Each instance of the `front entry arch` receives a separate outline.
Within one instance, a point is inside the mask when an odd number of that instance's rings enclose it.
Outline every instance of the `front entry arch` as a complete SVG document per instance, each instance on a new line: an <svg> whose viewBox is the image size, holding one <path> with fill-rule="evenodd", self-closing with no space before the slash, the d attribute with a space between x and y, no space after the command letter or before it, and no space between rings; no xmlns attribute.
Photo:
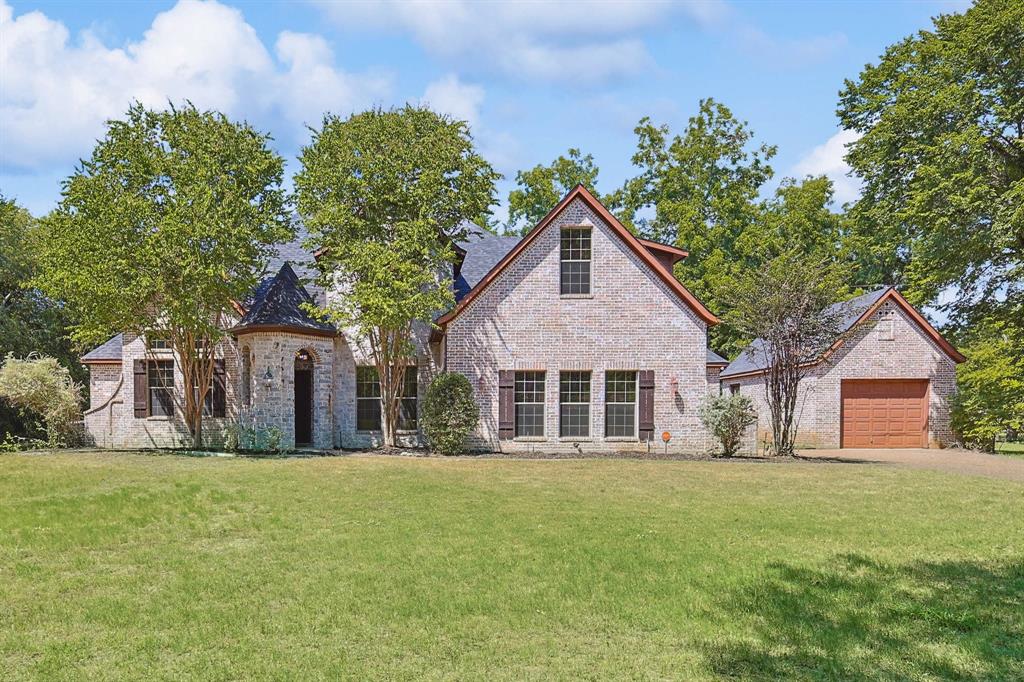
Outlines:
<svg viewBox="0 0 1024 682"><path fill-rule="evenodd" d="M313 444L314 368L313 354L306 350L301 350L296 353L294 364L294 414L295 444L309 446Z"/></svg>

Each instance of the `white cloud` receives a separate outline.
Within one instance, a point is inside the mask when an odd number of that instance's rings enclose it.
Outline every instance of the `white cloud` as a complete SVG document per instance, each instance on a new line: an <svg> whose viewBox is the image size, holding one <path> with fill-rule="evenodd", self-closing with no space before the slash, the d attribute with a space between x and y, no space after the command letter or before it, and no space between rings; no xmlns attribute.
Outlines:
<svg viewBox="0 0 1024 682"><path fill-rule="evenodd" d="M476 2L472 0L386 0L379 2L333 2L329 0L313 0L342 28L352 30L372 29L407 32L430 53L466 69L488 68L524 80L567 81L591 84L632 75L654 63L644 43L635 35L640 31L666 26L675 20L688 20L699 25L716 21L725 5L719 0L680 2L673 0L652 0L644 3L609 0L578 0L574 2Z"/></svg>
<svg viewBox="0 0 1024 682"><path fill-rule="evenodd" d="M218 109L233 117L258 118L277 112L283 115L296 135L302 123L318 121L325 108L344 113L382 96L389 89L386 77L348 74L334 67L332 49L318 36L285 32L279 36L273 56L240 11L211 0L180 0L174 7L157 15L140 40L120 48L107 46L94 34L86 31L73 41L66 26L37 11L16 16L4 0L0 0L0 131L0 166L26 170L48 167L85 154L102 131L104 120L122 115L134 99L152 108L188 99L200 107Z"/></svg>
<svg viewBox="0 0 1024 682"><path fill-rule="evenodd" d="M484 89L478 85L464 84L455 74L450 74L427 85L421 103L439 113L448 114L456 119L468 122L471 128L476 126L480 119L480 109L485 97Z"/></svg>
<svg viewBox="0 0 1024 682"><path fill-rule="evenodd" d="M828 139L825 143L814 148L803 157L794 167L794 173L799 176L812 175L826 175L832 180L835 190L835 200L841 204L857 199L860 192L860 182L854 177L849 177L850 166L845 162L846 146L860 138L860 133L848 130L841 130Z"/></svg>

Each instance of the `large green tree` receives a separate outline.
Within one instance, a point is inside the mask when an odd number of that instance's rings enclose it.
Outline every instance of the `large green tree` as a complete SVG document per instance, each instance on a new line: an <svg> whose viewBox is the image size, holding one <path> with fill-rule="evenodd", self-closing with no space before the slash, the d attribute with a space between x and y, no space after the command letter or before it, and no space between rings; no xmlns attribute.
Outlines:
<svg viewBox="0 0 1024 682"><path fill-rule="evenodd" d="M86 378L85 368L79 363L67 333L68 321L66 308L31 286L31 280L38 270L39 229L38 222L28 212L13 201L0 197L0 357L11 355L22 359L34 353L56 358L70 373L74 382L83 383ZM10 406L6 401L0 400L0 432L29 436L37 435L32 420Z"/></svg>
<svg viewBox="0 0 1024 682"><path fill-rule="evenodd" d="M975 322L962 338L961 349L968 359L957 367L957 393L953 401L952 428L963 442L990 451L994 451L996 438L1011 432L1019 434L1024 430L1024 328L998 319L984 319Z"/></svg>
<svg viewBox="0 0 1024 682"><path fill-rule="evenodd" d="M257 283L276 244L294 237L287 198L282 186L284 160L270 148L268 136L215 112L201 111L190 104L153 112L137 104L131 107L123 120L112 120L91 155L64 184L59 208L44 221L39 286L75 311L74 338L83 343L98 343L116 330L168 339L184 379L184 396L176 396L195 448L202 445L203 406L214 372L214 351L234 315L234 303L245 299Z"/></svg>
<svg viewBox="0 0 1024 682"><path fill-rule="evenodd" d="M638 176L626 182L612 202L625 222L632 223L643 236L686 249L691 255L674 270L680 281L713 310L723 310L721 293L750 264L745 243L757 243L763 210L759 196L762 186L774 175L769 162L776 152L774 147L753 142L754 134L744 122L737 120L727 107L710 99L700 101L699 112L691 118L682 134L672 135L667 126L656 126L647 118L642 119L636 129L638 148L632 162L641 170ZM732 328L722 325L711 329L711 345L721 352L732 355L748 342ZM644 219L643 214L652 212L654 217Z"/></svg>
<svg viewBox="0 0 1024 682"><path fill-rule="evenodd" d="M340 287L344 294L331 299L322 313L329 319L355 331L358 338L365 342L376 366L380 385L384 445L394 446L404 371L414 351L413 338L417 325L428 326L436 313L454 304L450 278L452 244L465 236L464 221L488 214L495 201L495 181L500 177L475 149L466 123L445 117L424 108L408 106L399 109L367 111L344 119L329 114L300 155L301 169L294 178L299 210L310 233L310 246L321 251L317 263L323 284Z"/></svg>
<svg viewBox="0 0 1024 682"><path fill-rule="evenodd" d="M582 185L597 196L596 184L599 171L591 154L583 155L579 149L570 148L565 156L560 156L547 166L539 164L529 170L516 172L517 188L511 191L508 198L509 215L506 231L524 235L549 212L565 194L578 185Z"/></svg>
<svg viewBox="0 0 1024 682"><path fill-rule="evenodd" d="M856 80L846 81L837 111L845 127L863 134L850 148L847 161L863 182L862 198L853 207L856 246L863 259L862 267L873 271L876 280L899 284L912 303L932 305L947 311L958 325L993 315L1007 321L1024 314L1024 4L1020 0L980 0L964 13L936 17L933 29L920 32L889 47L876 64L867 65ZM948 289L957 293L944 301L940 294Z"/></svg>

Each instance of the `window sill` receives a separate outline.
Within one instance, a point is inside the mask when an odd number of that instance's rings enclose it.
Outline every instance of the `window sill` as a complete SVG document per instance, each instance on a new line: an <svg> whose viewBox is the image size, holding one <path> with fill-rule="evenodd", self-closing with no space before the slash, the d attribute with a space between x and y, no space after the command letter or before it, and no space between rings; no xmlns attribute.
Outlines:
<svg viewBox="0 0 1024 682"><path fill-rule="evenodd" d="M515 442L548 442L549 438L541 436L534 436L532 437L514 437L513 440Z"/></svg>
<svg viewBox="0 0 1024 682"><path fill-rule="evenodd" d="M620 437L605 437L604 440L606 442L640 442L638 437Z"/></svg>
<svg viewBox="0 0 1024 682"><path fill-rule="evenodd" d="M559 437L558 440L560 442L581 442L579 443L588 442L593 442L593 437Z"/></svg>
<svg viewBox="0 0 1024 682"><path fill-rule="evenodd" d="M146 421L157 422L162 422L171 421L173 417L167 416L149 416L145 417Z"/></svg>
<svg viewBox="0 0 1024 682"><path fill-rule="evenodd" d="M591 294L560 294L560 299L578 300L593 299L595 295Z"/></svg>
<svg viewBox="0 0 1024 682"><path fill-rule="evenodd" d="M355 430L356 435L360 435L383 436L383 431L381 430ZM395 435L416 435L420 432L417 430L397 430Z"/></svg>

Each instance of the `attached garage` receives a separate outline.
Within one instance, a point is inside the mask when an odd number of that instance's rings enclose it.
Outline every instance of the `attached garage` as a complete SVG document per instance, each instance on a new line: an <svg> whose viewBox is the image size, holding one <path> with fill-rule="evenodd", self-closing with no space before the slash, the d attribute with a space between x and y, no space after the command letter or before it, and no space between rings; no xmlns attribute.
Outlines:
<svg viewBox="0 0 1024 682"><path fill-rule="evenodd" d="M928 380L906 379L871 379L867 380L843 380L841 386L841 448L915 448L928 446Z"/></svg>

